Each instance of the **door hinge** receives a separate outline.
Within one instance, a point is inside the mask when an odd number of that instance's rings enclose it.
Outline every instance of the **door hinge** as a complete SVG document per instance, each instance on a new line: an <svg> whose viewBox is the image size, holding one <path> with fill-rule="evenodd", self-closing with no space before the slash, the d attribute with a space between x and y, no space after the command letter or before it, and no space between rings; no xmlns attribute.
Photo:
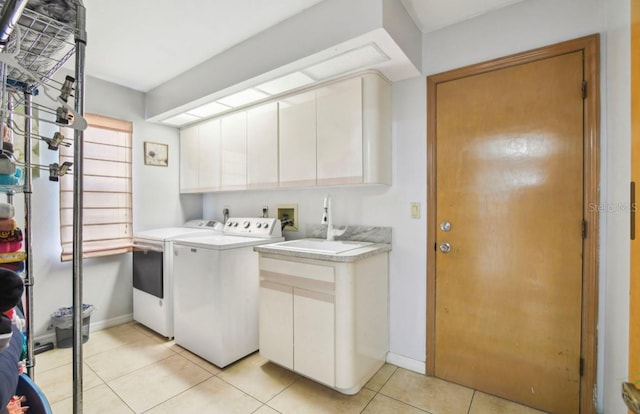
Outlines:
<svg viewBox="0 0 640 414"><path fill-rule="evenodd" d="M586 220L583 219L582 222L582 238L585 239L586 239L587 235L587 224Z"/></svg>
<svg viewBox="0 0 640 414"><path fill-rule="evenodd" d="M579 374L581 378L584 374L584 358L580 358L579 367Z"/></svg>
<svg viewBox="0 0 640 414"><path fill-rule="evenodd" d="M587 98L587 81L585 80L583 80L582 85L582 98L585 99Z"/></svg>

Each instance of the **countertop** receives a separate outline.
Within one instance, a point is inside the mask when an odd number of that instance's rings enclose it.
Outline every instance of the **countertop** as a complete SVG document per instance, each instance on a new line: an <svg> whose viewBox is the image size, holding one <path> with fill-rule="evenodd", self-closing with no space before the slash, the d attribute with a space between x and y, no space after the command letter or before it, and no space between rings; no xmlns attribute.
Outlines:
<svg viewBox="0 0 640 414"><path fill-rule="evenodd" d="M283 256L321 260L335 262L353 262L365 259L372 256L391 251L391 244L381 243L378 243L340 253L329 253L301 251L280 248L276 245L270 244L255 246L253 250L260 253L265 253Z"/></svg>

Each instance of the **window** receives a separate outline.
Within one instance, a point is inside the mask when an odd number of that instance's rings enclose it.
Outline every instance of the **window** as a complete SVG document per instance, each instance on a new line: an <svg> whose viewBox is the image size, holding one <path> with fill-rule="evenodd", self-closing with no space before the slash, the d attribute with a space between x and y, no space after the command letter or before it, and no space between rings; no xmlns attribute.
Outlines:
<svg viewBox="0 0 640 414"><path fill-rule="evenodd" d="M89 127L84 131L83 144L83 254L85 258L118 254L130 251L132 243L132 155L132 123L102 116L85 114ZM73 249L73 167L71 173L60 177L60 213L62 260L71 260ZM73 145L69 147L60 146L60 166L66 161L73 162L74 149ZM73 130L67 128L63 133L69 142L73 142Z"/></svg>

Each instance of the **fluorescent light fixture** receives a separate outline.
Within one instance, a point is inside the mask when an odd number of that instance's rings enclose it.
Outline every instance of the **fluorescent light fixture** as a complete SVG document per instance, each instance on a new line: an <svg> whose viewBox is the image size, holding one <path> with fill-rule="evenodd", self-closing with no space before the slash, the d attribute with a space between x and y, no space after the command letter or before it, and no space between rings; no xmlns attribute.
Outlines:
<svg viewBox="0 0 640 414"><path fill-rule="evenodd" d="M248 104L269 97L266 93L250 88L217 100L217 102L234 108Z"/></svg>
<svg viewBox="0 0 640 414"><path fill-rule="evenodd" d="M315 80L304 73L299 72L295 72L290 74L264 83L255 87L257 89L272 95L277 95L315 82Z"/></svg>
<svg viewBox="0 0 640 414"><path fill-rule="evenodd" d="M317 79L325 79L345 73L387 61L390 58L384 54L375 44L371 43L363 47L351 50L305 69L304 72Z"/></svg>
<svg viewBox="0 0 640 414"><path fill-rule="evenodd" d="M201 118L196 116L185 113L182 113L167 119L162 122L172 125L179 126L180 126L188 123L197 121L201 119Z"/></svg>
<svg viewBox="0 0 640 414"><path fill-rule="evenodd" d="M346 51L314 65L263 83L202 105L167 119L161 122L175 126L180 126L210 117L223 112L244 106L312 84L320 80L324 80L348 73L373 67L378 64L391 59L384 53L376 43L370 43L363 46ZM288 96L281 104L285 105L289 104L288 99L297 99Z"/></svg>
<svg viewBox="0 0 640 414"><path fill-rule="evenodd" d="M196 116L202 118L209 117L222 112L232 109L231 107L221 104L217 102L212 102L205 104L187 111L186 114Z"/></svg>

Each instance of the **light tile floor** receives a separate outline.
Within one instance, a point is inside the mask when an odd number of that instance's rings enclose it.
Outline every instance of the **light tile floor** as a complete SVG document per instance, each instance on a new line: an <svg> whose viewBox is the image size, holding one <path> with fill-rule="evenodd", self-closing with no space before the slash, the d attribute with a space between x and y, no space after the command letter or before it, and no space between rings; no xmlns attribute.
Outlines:
<svg viewBox="0 0 640 414"><path fill-rule="evenodd" d="M376 414L543 414L538 411L467 388L390 365L384 365L358 394L351 396L343 395L271 363L255 353L221 370L213 365L136 323L130 323L93 333L83 348L83 412L90 414L170 413L273 414L355 413ZM36 356L35 380L47 396L55 414L72 413L72 349L55 349Z"/></svg>

